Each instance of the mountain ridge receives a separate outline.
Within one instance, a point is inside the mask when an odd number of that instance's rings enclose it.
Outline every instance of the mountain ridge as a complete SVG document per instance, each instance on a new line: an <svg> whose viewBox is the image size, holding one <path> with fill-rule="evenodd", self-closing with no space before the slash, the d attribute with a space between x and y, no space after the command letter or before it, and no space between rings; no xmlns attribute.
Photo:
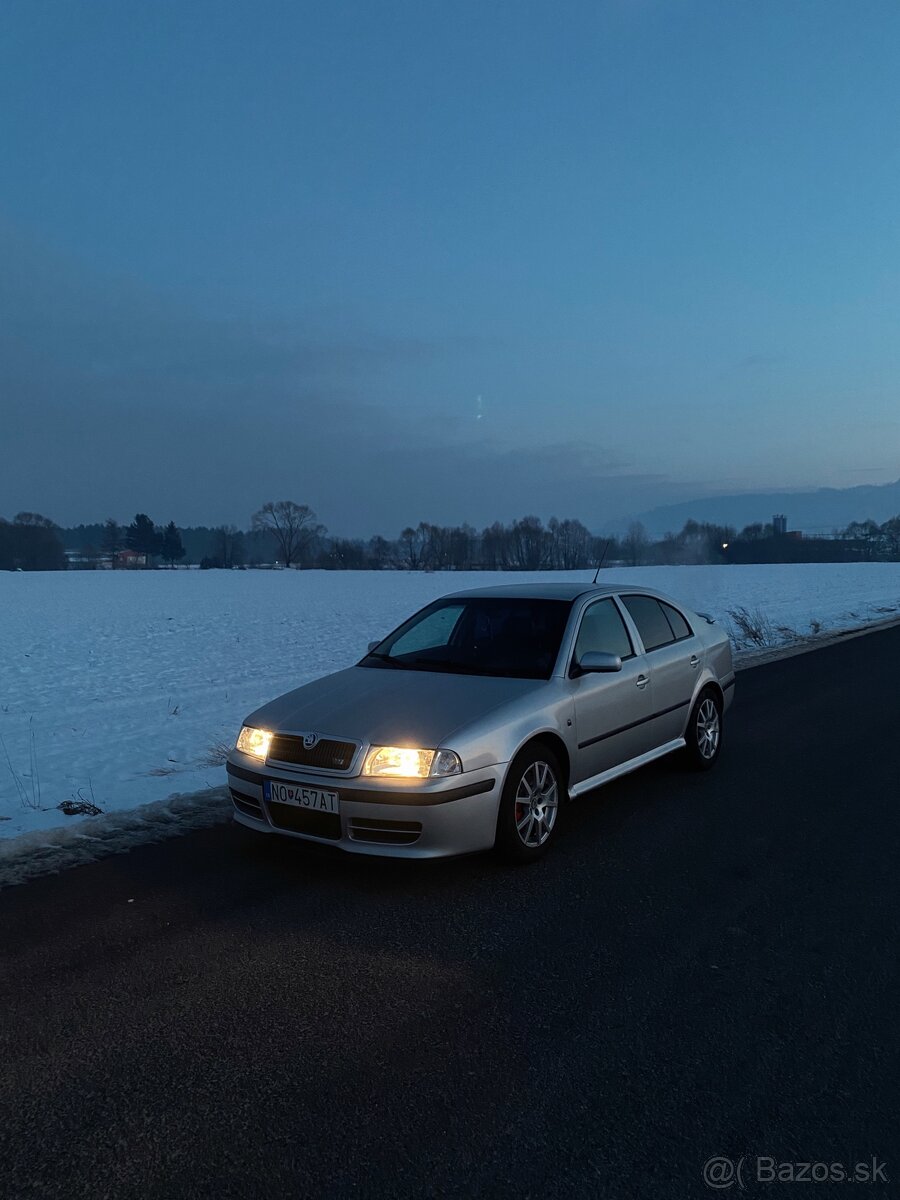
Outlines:
<svg viewBox="0 0 900 1200"><path fill-rule="evenodd" d="M661 536L670 531L678 532L689 519L741 528L755 522L769 523L776 512L786 514L789 529L816 535L825 535L845 527L853 521L871 518L880 523L900 513L900 478L885 484L863 484L845 488L824 487L812 490L774 490L709 496L654 508L637 514L631 519L641 521L651 536ZM629 523L629 519L615 522L616 531L621 532Z"/></svg>

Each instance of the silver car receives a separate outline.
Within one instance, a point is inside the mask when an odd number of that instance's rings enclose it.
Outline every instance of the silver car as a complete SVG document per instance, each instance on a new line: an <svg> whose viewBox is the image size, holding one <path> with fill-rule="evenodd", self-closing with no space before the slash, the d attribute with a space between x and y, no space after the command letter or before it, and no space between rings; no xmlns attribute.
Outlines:
<svg viewBox="0 0 900 1200"><path fill-rule="evenodd" d="M713 621L648 588L549 583L505 586L455 593L431 603L370 649L359 663L280 697L248 716L226 764L236 820L252 829L325 843L356 853L405 857L445 856L495 848L504 858L528 862L545 852L560 827L560 804L676 750L695 769L710 769L720 753L724 714L732 699L735 678L729 639Z"/></svg>

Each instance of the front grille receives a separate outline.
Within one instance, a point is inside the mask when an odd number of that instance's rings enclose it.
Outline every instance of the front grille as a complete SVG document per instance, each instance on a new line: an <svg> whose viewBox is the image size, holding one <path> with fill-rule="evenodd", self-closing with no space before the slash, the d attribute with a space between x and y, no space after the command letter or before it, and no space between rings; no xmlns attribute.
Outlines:
<svg viewBox="0 0 900 1200"><path fill-rule="evenodd" d="M238 810L247 815L261 821L266 821L260 802L243 793L230 789L232 799L235 806Z"/></svg>
<svg viewBox="0 0 900 1200"><path fill-rule="evenodd" d="M326 839L337 840L341 838L341 824L339 815L335 814L311 811L291 805L269 801L267 807L272 823L279 828Z"/></svg>
<svg viewBox="0 0 900 1200"><path fill-rule="evenodd" d="M330 739L321 739L311 749L304 746L302 737L287 735L273 735L268 752L268 760L317 769L333 771L347 771L353 760L357 747L355 743Z"/></svg>
<svg viewBox="0 0 900 1200"><path fill-rule="evenodd" d="M353 818L349 821L348 828L350 838L355 841L394 845L409 845L418 840L422 831L422 822L381 819L371 819Z"/></svg>

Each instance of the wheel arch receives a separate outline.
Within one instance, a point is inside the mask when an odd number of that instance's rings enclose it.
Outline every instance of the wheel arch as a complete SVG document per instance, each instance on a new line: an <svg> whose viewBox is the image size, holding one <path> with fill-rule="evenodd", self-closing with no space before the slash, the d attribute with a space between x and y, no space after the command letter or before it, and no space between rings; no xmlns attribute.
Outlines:
<svg viewBox="0 0 900 1200"><path fill-rule="evenodd" d="M724 713L725 699L724 691L716 678L712 674L708 673L698 681L688 707L684 725L684 733L686 733L691 716L700 696L707 691L713 691L718 699L722 710Z"/></svg>
<svg viewBox="0 0 900 1200"><path fill-rule="evenodd" d="M698 689L695 697L695 701L704 691L713 691L724 706L724 691L716 678L710 677L703 681Z"/></svg>
<svg viewBox="0 0 900 1200"><path fill-rule="evenodd" d="M531 734L518 746L510 759L504 779L504 786L515 761L523 752L537 745L545 745L553 752L558 761L564 776L563 782L565 795L567 796L571 771L571 764L569 751L563 739L557 732L550 730L543 730Z"/></svg>

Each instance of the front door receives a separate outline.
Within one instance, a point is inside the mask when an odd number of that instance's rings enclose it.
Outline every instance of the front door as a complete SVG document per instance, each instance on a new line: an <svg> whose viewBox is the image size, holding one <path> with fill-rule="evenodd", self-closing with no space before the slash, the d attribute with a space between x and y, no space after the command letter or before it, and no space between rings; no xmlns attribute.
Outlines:
<svg viewBox="0 0 900 1200"><path fill-rule="evenodd" d="M636 652L614 601L608 597L590 604L584 612L576 640L570 672L577 739L577 753L573 768L573 784L580 783L640 755L650 748L649 724L652 713L652 687L646 655ZM600 651L618 655L622 660L622 671L610 673L579 673L577 665L580 655L588 651Z"/></svg>

